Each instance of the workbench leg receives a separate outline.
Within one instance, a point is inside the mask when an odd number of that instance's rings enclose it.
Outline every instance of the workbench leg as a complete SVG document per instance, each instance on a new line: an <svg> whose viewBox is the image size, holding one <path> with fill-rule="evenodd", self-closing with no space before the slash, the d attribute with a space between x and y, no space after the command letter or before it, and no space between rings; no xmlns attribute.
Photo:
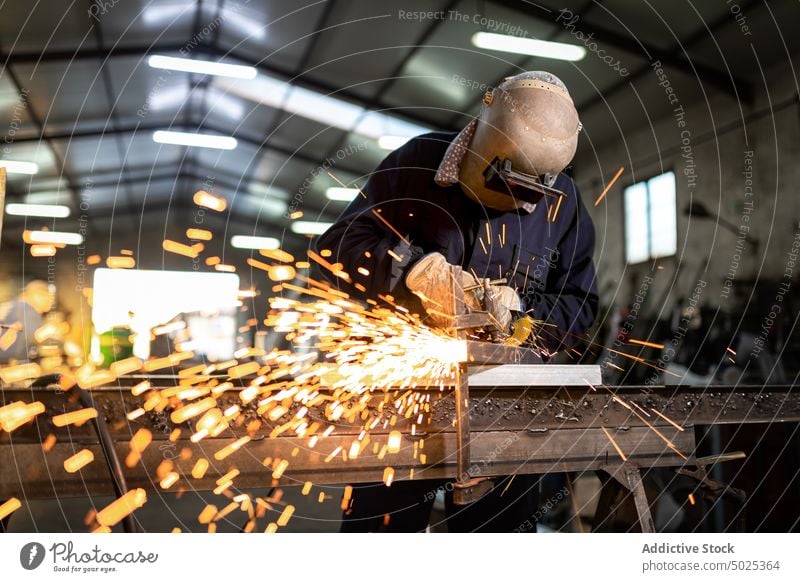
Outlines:
<svg viewBox="0 0 800 582"><path fill-rule="evenodd" d="M596 508L592 521L591 532L613 532L618 518L618 515L623 508L626 496L626 491L619 482L614 479L611 475L603 471L596 471L596 475L601 484L600 491Z"/></svg>
<svg viewBox="0 0 800 582"><path fill-rule="evenodd" d="M655 533L655 528L642 480L639 468L630 467L625 469L625 474L628 488L633 494L637 513L642 533Z"/></svg>
<svg viewBox="0 0 800 582"><path fill-rule="evenodd" d="M592 528L592 532L608 532L625 530L629 531L634 528L637 521L642 533L653 533L655 529L651 513L638 467L625 466L604 471L597 471L597 475L601 482L601 488Z"/></svg>
<svg viewBox="0 0 800 582"><path fill-rule="evenodd" d="M457 465L458 469L457 482L461 483L469 481L470 447L469 387L468 378L468 371L465 364L460 364L457 373L455 388L456 411L457 451Z"/></svg>

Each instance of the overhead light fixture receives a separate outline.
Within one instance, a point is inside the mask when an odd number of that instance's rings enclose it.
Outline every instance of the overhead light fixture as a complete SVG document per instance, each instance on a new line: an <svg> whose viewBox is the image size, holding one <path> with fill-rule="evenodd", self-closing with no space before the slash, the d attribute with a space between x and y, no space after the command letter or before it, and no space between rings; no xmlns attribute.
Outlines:
<svg viewBox="0 0 800 582"><path fill-rule="evenodd" d="M84 239L82 235L78 233L74 233L53 231L24 231L23 238L33 244L51 244L74 245L81 245Z"/></svg>
<svg viewBox="0 0 800 582"><path fill-rule="evenodd" d="M356 188L338 187L330 187L326 189L325 195L328 199L334 201L344 201L348 202L353 200L359 195L360 189Z"/></svg>
<svg viewBox="0 0 800 582"><path fill-rule="evenodd" d="M202 147L215 149L232 150L236 148L238 143L236 139L232 137L207 134L180 132L174 131L160 130L153 133L153 140L158 143L196 147Z"/></svg>
<svg viewBox="0 0 800 582"><path fill-rule="evenodd" d="M251 182L248 188L249 194L239 194L235 199L237 207L243 205L248 209L251 214L263 214L277 217L285 214L288 207L288 201L291 197L288 191L278 187L270 186L257 182Z"/></svg>
<svg viewBox="0 0 800 582"><path fill-rule="evenodd" d="M37 174L39 170L38 163L22 161L0 160L0 168L5 168L8 173L14 173L32 175Z"/></svg>
<svg viewBox="0 0 800 582"><path fill-rule="evenodd" d="M219 78L214 80L214 86L220 90L269 107L280 109L299 116L316 121L327 126L349 131L361 136L377 140L385 135L410 137L429 132L430 128L394 117L383 112L368 110L360 106L328 94L296 86L274 77L259 73L257 77L251 81L243 82Z"/></svg>
<svg viewBox="0 0 800 582"><path fill-rule="evenodd" d="M293 233L300 234L319 235L327 231L333 224L329 222L301 221L295 221L291 223L291 229Z"/></svg>
<svg viewBox="0 0 800 582"><path fill-rule="evenodd" d="M70 214L70 207L62 205L36 204L10 203L6 205L6 213L10 215L55 218L67 218Z"/></svg>
<svg viewBox="0 0 800 582"><path fill-rule="evenodd" d="M476 32L471 39L473 45L479 48L503 52L527 55L559 60L572 61L578 61L584 58L587 52L585 48L571 44L541 40L516 36L485 32Z"/></svg>
<svg viewBox="0 0 800 582"><path fill-rule="evenodd" d="M165 56L161 55L151 55L148 60L148 64L154 68L171 70L215 76L231 77L241 79L252 79L256 77L257 73L256 67L238 65L216 62Z"/></svg>
<svg viewBox="0 0 800 582"><path fill-rule="evenodd" d="M48 191L43 191L28 193L23 196L22 202L26 204L54 205L58 205L64 201L69 195L63 191L53 190Z"/></svg>
<svg viewBox="0 0 800 582"><path fill-rule="evenodd" d="M236 36L245 40L254 39L259 40L265 38L267 29L269 25L267 18L261 19L253 18L251 14L241 13L241 8L238 4L220 7L216 5L205 4L198 7L206 19L225 22L226 28L237 28L242 34ZM182 3L148 6L142 11L142 19L145 24L161 26L160 30L177 21L181 16L193 14L197 7L195 0L186 0Z"/></svg>
<svg viewBox="0 0 800 582"><path fill-rule="evenodd" d="M390 135L384 135L378 138L378 144L381 149L388 150L393 150L397 149L402 146L409 141L410 137Z"/></svg>
<svg viewBox="0 0 800 582"><path fill-rule="evenodd" d="M280 242L277 238L271 237L240 235L233 235L230 240L231 245L235 248L244 249L252 249L259 250L264 249L273 250L279 248Z"/></svg>

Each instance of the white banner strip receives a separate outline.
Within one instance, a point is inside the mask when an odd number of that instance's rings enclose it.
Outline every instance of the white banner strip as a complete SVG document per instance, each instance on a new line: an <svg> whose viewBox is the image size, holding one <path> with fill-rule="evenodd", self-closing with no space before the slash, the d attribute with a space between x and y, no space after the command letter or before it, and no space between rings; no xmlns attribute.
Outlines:
<svg viewBox="0 0 800 582"><path fill-rule="evenodd" d="M797 534L596 534L592 535L442 534L278 534L274 535L208 534L0 534L0 579L9 581L82 579L144 582L148 580L323 580L327 582L362 580L426 582L430 580L573 580L583 577L593 582L642 580L675 581L741 580L800 581Z"/></svg>

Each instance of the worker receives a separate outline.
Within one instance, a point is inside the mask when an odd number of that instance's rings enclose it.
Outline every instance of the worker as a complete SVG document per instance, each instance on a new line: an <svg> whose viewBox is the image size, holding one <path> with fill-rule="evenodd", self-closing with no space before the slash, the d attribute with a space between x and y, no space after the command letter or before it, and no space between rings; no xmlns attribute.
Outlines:
<svg viewBox="0 0 800 582"><path fill-rule="evenodd" d="M505 79L499 86L486 92L480 114L458 133L431 132L412 139L386 157L369 178L361 193L317 242L318 251L327 250L364 289L366 299L388 293L436 327L453 323L453 280L464 286L466 307L490 303L482 295L489 293L496 325L508 333L511 320L525 312L540 322L537 343L545 358L572 344L595 320L598 302L593 262L594 228L573 181L563 172L574 156L581 125L569 92L561 80L548 72L527 72ZM516 531L537 512L537 479L533 476L497 477L493 491L469 506L455 506L452 500L452 483L426 480L396 481L389 488L380 483L355 486L343 520L342 531L426 531L436 489L445 491L448 531Z"/></svg>
<svg viewBox="0 0 800 582"><path fill-rule="evenodd" d="M53 306L53 295L47 283L40 280L34 280L29 282L15 299L0 304L0 332L3 336L3 340L0 346L0 362L21 361L37 356L37 344L34 338L34 334L43 324L43 315L50 311Z"/></svg>

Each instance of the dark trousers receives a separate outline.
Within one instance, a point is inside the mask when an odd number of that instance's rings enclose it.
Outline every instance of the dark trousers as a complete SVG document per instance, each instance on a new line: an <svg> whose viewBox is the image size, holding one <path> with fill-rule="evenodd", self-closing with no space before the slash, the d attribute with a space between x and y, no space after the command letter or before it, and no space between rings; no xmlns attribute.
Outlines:
<svg viewBox="0 0 800 582"><path fill-rule="evenodd" d="M534 516L538 508L538 475L517 475L496 478L494 490L471 505L461 506L453 504L452 481L438 480L398 481L387 487L382 483L371 483L354 486L350 505L343 515L341 532L424 532L428 524L437 489L445 491L446 523L449 532L535 532Z"/></svg>

